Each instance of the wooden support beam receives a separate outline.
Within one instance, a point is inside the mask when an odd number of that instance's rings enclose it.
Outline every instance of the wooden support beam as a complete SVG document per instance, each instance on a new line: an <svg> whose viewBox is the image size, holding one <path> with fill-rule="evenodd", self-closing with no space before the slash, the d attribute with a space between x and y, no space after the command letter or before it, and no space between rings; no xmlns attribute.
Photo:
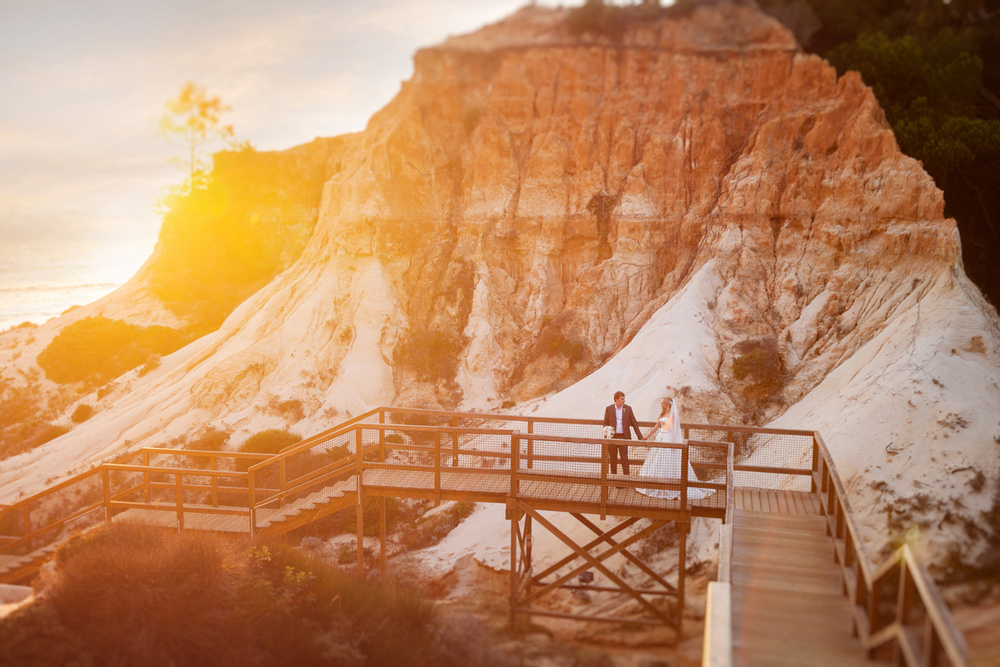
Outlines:
<svg viewBox="0 0 1000 667"><path fill-rule="evenodd" d="M557 538L573 550L583 559L593 567L601 572L609 579L620 587L622 591L634 599L644 608L656 617L660 618L665 625L670 625L670 619L633 589L623 580L602 564L602 561L620 551L634 539L621 544L602 553L599 559L585 551L571 539L550 522L530 507L519 502L519 507L527 514L531 516ZM537 597L537 593L526 597L524 602L530 601L533 597Z"/></svg>

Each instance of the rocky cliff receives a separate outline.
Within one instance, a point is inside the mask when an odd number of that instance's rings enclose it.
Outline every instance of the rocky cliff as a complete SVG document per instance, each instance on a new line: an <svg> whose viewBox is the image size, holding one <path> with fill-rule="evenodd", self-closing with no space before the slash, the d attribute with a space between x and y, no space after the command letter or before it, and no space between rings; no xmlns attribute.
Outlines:
<svg viewBox="0 0 1000 667"><path fill-rule="evenodd" d="M126 375L102 391L98 415L57 440L13 460L0 475L4 498L37 487L44 478L131 446L161 444L210 424L243 435L290 420L273 406L300 400L305 417L291 425L307 434L378 403L489 409L546 399L538 410L594 415L622 387L646 417L665 390L683 393L687 420L781 425L822 430L865 507L872 507L871 536L876 548L885 543L885 508L925 493L957 518L953 529L982 545L996 474L1000 364L998 317L963 274L954 220L944 219L942 195L918 163L901 153L872 93L855 73L838 78L830 64L802 53L786 28L749 6L718 4L629 23L621 41L568 34L566 10L526 8L507 20L416 54L414 75L329 171L315 228L299 260L237 308L219 329L166 358L152 373ZM42 342L73 316L46 324L35 337ZM121 293L100 306L106 310L126 307ZM959 485L922 489L943 478ZM890 451L905 446L906 462Z"/></svg>

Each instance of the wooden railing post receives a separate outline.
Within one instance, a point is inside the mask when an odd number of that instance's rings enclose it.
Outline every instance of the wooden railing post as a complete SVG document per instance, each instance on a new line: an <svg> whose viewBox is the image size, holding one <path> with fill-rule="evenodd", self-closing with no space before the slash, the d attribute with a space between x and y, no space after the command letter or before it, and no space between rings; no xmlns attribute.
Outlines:
<svg viewBox="0 0 1000 667"><path fill-rule="evenodd" d="M515 499L519 492L518 469L519 471L519 454L520 440L519 436L516 432L511 434L510 455L510 472L511 476L510 495Z"/></svg>
<svg viewBox="0 0 1000 667"><path fill-rule="evenodd" d="M813 473L810 477L810 493L817 493L816 474L819 470L820 460L820 450L816 436L814 433L812 441L812 456L811 469Z"/></svg>
<svg viewBox="0 0 1000 667"><path fill-rule="evenodd" d="M453 449L452 467L458 467L459 463L459 436L457 430L452 433ZM457 429L458 425L458 419L456 415L451 418L451 426Z"/></svg>
<svg viewBox="0 0 1000 667"><path fill-rule="evenodd" d="M356 567L358 576L364 575L364 555L363 532L364 521L363 512L364 507L363 476L363 440L362 429L359 425L355 430L356 436L357 480L356 527L357 558Z"/></svg>
<svg viewBox="0 0 1000 667"><path fill-rule="evenodd" d="M441 435L440 431L435 430L434 435L434 486L436 497L436 501L440 504L441 498Z"/></svg>
<svg viewBox="0 0 1000 667"><path fill-rule="evenodd" d="M256 509L255 486L255 477L256 471L252 469L248 469L248 498L249 520L250 524L249 529L249 534L252 540L255 536L256 524Z"/></svg>
<svg viewBox="0 0 1000 667"><path fill-rule="evenodd" d="M533 446L534 438L530 436L534 433L533 427L534 423L534 419L529 419L527 423L527 431L528 435L526 457L527 455L527 469L533 469Z"/></svg>
<svg viewBox="0 0 1000 667"><path fill-rule="evenodd" d="M109 469L102 467L102 478L104 499L105 523L111 523L110 498L111 495L110 490L110 486Z"/></svg>
<svg viewBox="0 0 1000 667"><path fill-rule="evenodd" d="M681 467L680 471L681 477L681 486L680 507L681 511L686 512L687 510L688 483L689 479L688 473L689 457L689 448L686 441L681 449Z"/></svg>
<svg viewBox="0 0 1000 667"><path fill-rule="evenodd" d="M285 503L284 492L286 485L286 458L282 457L279 461L279 497L278 506L283 507Z"/></svg>
<svg viewBox="0 0 1000 667"><path fill-rule="evenodd" d="M215 474L211 475L212 499L213 506L218 507L218 478ZM210 468L213 472L217 472L218 467L217 464L217 458L213 456L210 459Z"/></svg>
<svg viewBox="0 0 1000 667"><path fill-rule="evenodd" d="M601 450L600 492L601 514L601 520L605 519L607 511L608 487L609 459L609 445L602 443Z"/></svg>
<svg viewBox="0 0 1000 667"><path fill-rule="evenodd" d="M183 488L182 475L179 473L175 473L176 487L176 508L178 524L178 532L182 531L184 527L183 504Z"/></svg>
<svg viewBox="0 0 1000 667"><path fill-rule="evenodd" d="M150 474L147 470L143 472L144 500L148 505L151 499L150 484ZM150 465L150 461L149 452L144 449L143 452L143 465L148 468Z"/></svg>

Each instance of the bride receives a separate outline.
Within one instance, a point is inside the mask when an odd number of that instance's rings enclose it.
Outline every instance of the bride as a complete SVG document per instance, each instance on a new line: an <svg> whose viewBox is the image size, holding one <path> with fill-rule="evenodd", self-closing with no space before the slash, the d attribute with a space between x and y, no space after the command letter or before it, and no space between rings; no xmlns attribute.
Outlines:
<svg viewBox="0 0 1000 667"><path fill-rule="evenodd" d="M671 480L679 480L682 456L681 450L673 448L652 448L639 472L639 477L665 478ZM656 433L655 442L684 443L676 399L664 397L661 401L661 412L657 420L657 425L644 440L648 440ZM670 499L680 499L680 492L676 490L636 488L637 491L651 497ZM688 500L703 499L714 493L714 489L706 489L688 486L687 495ZM696 474L689 461L687 477L689 481L697 481Z"/></svg>

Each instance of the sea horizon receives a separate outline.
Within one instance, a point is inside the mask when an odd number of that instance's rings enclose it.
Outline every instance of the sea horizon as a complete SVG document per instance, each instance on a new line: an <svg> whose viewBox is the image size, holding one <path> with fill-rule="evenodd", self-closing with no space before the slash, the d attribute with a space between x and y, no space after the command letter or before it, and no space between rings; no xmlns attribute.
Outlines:
<svg viewBox="0 0 1000 667"><path fill-rule="evenodd" d="M42 324L72 308L89 304L110 293L128 281L151 255L156 241L156 233L123 224L120 229L110 229L97 236L74 230L54 235L42 228L35 234L19 234L0 245L0 333L25 323Z"/></svg>

